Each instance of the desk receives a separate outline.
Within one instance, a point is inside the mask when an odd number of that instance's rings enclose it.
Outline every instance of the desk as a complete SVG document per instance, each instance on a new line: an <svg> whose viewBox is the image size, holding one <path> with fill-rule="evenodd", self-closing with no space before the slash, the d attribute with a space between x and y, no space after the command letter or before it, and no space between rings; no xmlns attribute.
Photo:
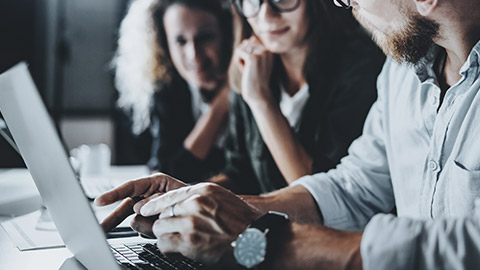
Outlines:
<svg viewBox="0 0 480 270"><path fill-rule="evenodd" d="M54 269L71 270L85 269L79 262L72 258L72 254L67 248L59 248L42 250L26 251L19 251L0 225L0 270L15 270L20 269L25 270L36 269L47 270ZM119 179L124 179L126 175L129 179L143 176L148 173L148 169L144 166L122 166L120 167L112 167L111 174L114 175L118 175ZM14 217L0 216L0 223L13 218ZM140 241L136 238L129 238L129 241ZM111 242L119 242L125 240L119 239L115 239ZM0 173L6 171L2 169Z"/></svg>
<svg viewBox="0 0 480 270"><path fill-rule="evenodd" d="M72 254L65 248L60 248L43 250L27 251L19 251L1 226L0 228L0 269L10 270L21 269L29 270L30 269L60 269L66 259L72 257ZM9 219L12 217L0 217L0 223Z"/></svg>

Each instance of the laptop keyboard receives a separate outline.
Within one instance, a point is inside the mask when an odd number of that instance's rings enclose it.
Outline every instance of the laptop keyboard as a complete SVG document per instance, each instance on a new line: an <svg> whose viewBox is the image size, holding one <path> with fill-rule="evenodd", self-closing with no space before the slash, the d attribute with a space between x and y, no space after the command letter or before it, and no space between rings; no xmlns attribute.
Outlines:
<svg viewBox="0 0 480 270"><path fill-rule="evenodd" d="M111 248L118 263L126 269L163 269L191 270L194 269L208 269L204 265L177 254L172 255L168 255L168 257L160 252L155 245L146 243L136 243L130 244L111 245Z"/></svg>
<svg viewBox="0 0 480 270"><path fill-rule="evenodd" d="M81 178L80 182L84 190L85 195L90 199L94 199L98 196L112 189L114 187L113 186L107 178L103 177L83 177L85 178Z"/></svg>

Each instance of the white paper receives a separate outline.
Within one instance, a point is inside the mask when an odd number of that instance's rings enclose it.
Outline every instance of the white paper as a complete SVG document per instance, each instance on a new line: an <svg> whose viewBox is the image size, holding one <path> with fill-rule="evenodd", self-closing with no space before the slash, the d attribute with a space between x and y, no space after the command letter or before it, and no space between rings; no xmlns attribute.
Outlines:
<svg viewBox="0 0 480 270"><path fill-rule="evenodd" d="M59 234L56 230L54 225L52 226L53 222L49 225L48 217L44 214L42 217L42 211L39 210L30 214L19 217L6 221L1 224L5 231L20 251L40 249L63 247L65 246Z"/></svg>

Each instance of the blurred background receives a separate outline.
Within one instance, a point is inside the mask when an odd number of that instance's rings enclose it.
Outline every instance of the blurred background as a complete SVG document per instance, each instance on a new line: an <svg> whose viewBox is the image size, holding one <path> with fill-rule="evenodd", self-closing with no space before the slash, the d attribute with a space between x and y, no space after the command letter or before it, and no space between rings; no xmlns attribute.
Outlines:
<svg viewBox="0 0 480 270"><path fill-rule="evenodd" d="M26 61L41 95L49 110L68 148L71 149L82 144L94 144L105 143L112 148L112 162L117 165L134 164L144 164L148 160L150 141L148 131L136 137L130 132L127 118L115 105L117 96L113 84L113 75L111 63L116 47L117 30L128 4L128 0L17 0L13 1L4 0L0 2L0 73L21 61ZM24 167L21 157L0 137L0 167Z"/></svg>

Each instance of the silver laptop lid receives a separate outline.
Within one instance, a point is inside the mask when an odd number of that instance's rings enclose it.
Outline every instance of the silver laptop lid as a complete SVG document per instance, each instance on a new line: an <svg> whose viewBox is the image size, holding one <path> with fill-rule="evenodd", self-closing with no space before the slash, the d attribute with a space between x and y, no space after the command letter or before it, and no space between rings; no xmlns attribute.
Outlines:
<svg viewBox="0 0 480 270"><path fill-rule="evenodd" d="M120 269L116 262L106 241L105 235L99 224L89 203L83 192L71 166L58 134L35 86L25 63L20 63L0 76L0 110L41 195L44 203L49 210L59 232L67 247L83 265L90 269Z"/></svg>

